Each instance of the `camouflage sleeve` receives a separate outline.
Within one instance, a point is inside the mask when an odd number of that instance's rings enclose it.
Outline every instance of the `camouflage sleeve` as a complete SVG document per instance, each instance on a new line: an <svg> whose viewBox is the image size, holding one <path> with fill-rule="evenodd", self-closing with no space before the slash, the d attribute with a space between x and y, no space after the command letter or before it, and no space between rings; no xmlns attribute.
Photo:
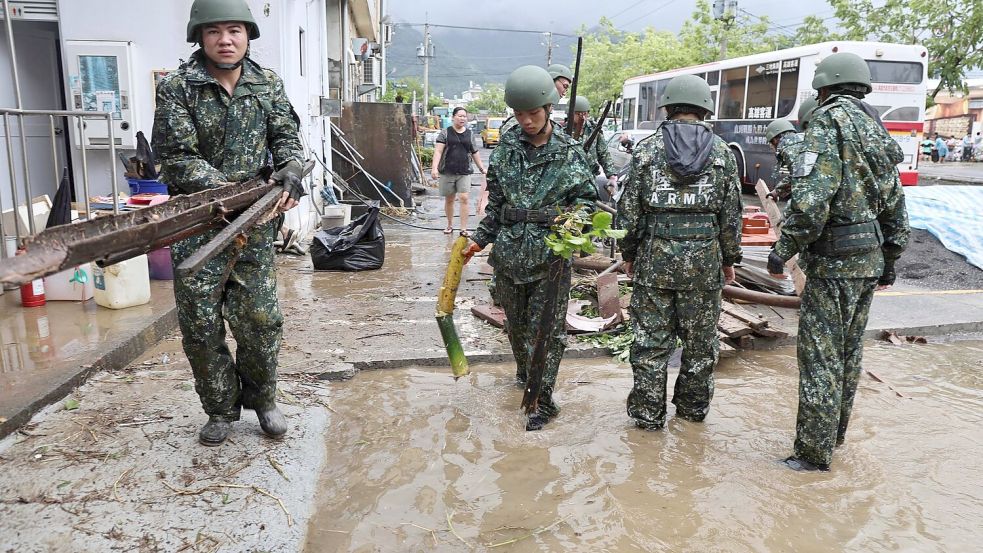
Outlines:
<svg viewBox="0 0 983 553"><path fill-rule="evenodd" d="M644 223L641 219L642 215L641 181L642 169L639 165L639 159L637 153L632 156L624 190L618 202L617 217L617 228L626 230L626 236L619 241L622 252L622 256L625 261L634 261L641 241L644 229L639 227Z"/></svg>
<svg viewBox="0 0 983 553"><path fill-rule="evenodd" d="M598 198L593 172L590 170L588 158L579 146L569 148L568 165L563 169L568 171L569 176L578 183L568 199L570 205L584 206L590 213L595 209L594 203Z"/></svg>
<svg viewBox="0 0 983 553"><path fill-rule="evenodd" d="M472 236L472 240L482 248L486 247L489 243L493 243L497 237L500 226L500 214L505 202L505 197L497 174L501 148L497 148L492 153L489 160L486 177L486 185L488 193L488 202L485 208L485 217L481 220Z"/></svg>
<svg viewBox="0 0 983 553"><path fill-rule="evenodd" d="M725 176L724 196L718 216L720 231L718 240L722 256L722 265L727 266L732 266L742 260L741 238L742 220L742 208L741 186L735 158L728 148L721 153L725 156L724 172Z"/></svg>
<svg viewBox="0 0 983 553"><path fill-rule="evenodd" d="M908 242L910 231L903 190L896 176L894 184L884 199L884 208L878 215L877 219L880 225L884 240L882 247L885 263L893 265L894 261L900 257Z"/></svg>
<svg viewBox="0 0 983 553"><path fill-rule="evenodd" d="M784 199L788 198L791 192L791 175L784 175L782 178L772 191L778 199Z"/></svg>
<svg viewBox="0 0 983 553"><path fill-rule="evenodd" d="M156 93L156 106L152 136L153 148L161 165L160 180L187 193L192 193L226 184L229 179L221 172L204 159L199 150L198 135L194 118L191 114L186 103L185 95L178 79L165 79L158 87Z"/></svg>
<svg viewBox="0 0 983 553"><path fill-rule="evenodd" d="M272 110L267 117L267 140L273 159L275 167L279 169L289 161L294 160L301 164L306 160L299 136L299 119L286 94L282 80L270 71L272 86Z"/></svg>
<svg viewBox="0 0 983 553"><path fill-rule="evenodd" d="M596 149L598 162L607 177L610 177L616 174L612 158L605 142L603 139L603 134L598 134L594 146Z"/></svg>
<svg viewBox="0 0 983 553"><path fill-rule="evenodd" d="M819 117L811 122L807 132L804 145L793 165L791 202L784 221L779 239L774 248L777 254L786 260L803 251L819 237L829 217L830 201L838 190L842 173L842 162L839 156L839 148L825 137L835 132L828 122Z"/></svg>

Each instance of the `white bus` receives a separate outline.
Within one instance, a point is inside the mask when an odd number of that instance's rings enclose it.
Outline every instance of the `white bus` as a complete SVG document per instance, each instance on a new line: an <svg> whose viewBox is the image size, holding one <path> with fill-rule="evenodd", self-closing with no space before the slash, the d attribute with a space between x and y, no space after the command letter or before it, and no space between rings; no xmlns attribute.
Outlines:
<svg viewBox="0 0 983 553"><path fill-rule="evenodd" d="M705 79L710 86L716 109L711 121L717 134L729 144L735 155L743 183L751 185L760 177L773 186L774 152L765 140L765 127L776 118L786 118L795 122L800 102L816 94L811 85L816 66L823 58L837 52L852 52L866 59L871 70L873 92L865 97L866 102L876 108L889 132L902 147L906 158L898 167L903 185L917 184L918 147L924 124L927 72L927 50L922 46L867 42L835 41L753 55L631 78L625 82L618 115L623 129L654 129L665 117L664 110L655 108L665 86L672 77L683 74L693 74Z"/></svg>

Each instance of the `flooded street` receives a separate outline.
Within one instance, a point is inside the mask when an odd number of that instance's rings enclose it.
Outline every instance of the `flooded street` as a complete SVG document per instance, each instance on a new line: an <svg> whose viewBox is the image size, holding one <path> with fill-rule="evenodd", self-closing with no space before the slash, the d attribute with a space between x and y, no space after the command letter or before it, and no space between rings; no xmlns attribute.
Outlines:
<svg viewBox="0 0 983 553"><path fill-rule="evenodd" d="M512 384L512 365L475 365L475 374L455 383L447 370L431 368L364 372L334 388L325 467L308 533L307 551L786 551L971 551L983 540L983 482L981 424L983 417L983 341L899 347L868 343L865 366L883 382L864 374L846 444L837 449L830 473L795 473L777 462L792 451L797 393L794 349L746 353L721 363L712 410L704 425L671 418L664 431L652 433L633 428L623 408L631 383L630 367L603 361L569 360L561 367L558 396L563 412L542 432L526 433L518 409L522 391Z"/></svg>

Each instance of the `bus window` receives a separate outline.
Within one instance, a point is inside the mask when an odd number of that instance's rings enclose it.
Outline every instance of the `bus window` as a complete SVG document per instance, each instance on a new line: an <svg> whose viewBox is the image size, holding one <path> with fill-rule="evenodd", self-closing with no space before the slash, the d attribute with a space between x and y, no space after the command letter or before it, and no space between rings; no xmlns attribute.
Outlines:
<svg viewBox="0 0 983 553"><path fill-rule="evenodd" d="M909 106L895 109L882 116L882 119L886 121L919 121L919 107Z"/></svg>
<svg viewBox="0 0 983 553"><path fill-rule="evenodd" d="M717 110L716 112L717 98L718 92L714 90L715 91L711 91L711 105L714 106L714 114L710 115L709 119L714 119L718 116L716 116Z"/></svg>
<svg viewBox="0 0 983 553"><path fill-rule="evenodd" d="M622 129L634 129L634 122L633 118L635 102L635 98L628 98L623 100L622 116L621 121L622 125Z"/></svg>
<svg viewBox="0 0 983 553"><path fill-rule="evenodd" d="M783 60L779 87L777 107L775 117L780 118L788 116L791 112L795 104L798 87L799 59Z"/></svg>
<svg viewBox="0 0 983 553"><path fill-rule="evenodd" d="M747 97L747 110L746 119L770 119L774 118L773 112L778 85L779 61L750 67L748 74Z"/></svg>
<svg viewBox="0 0 983 553"><path fill-rule="evenodd" d="M744 97L747 71L747 67L741 67L723 71L722 80L720 87L720 119L739 119L743 117L744 113Z"/></svg>
<svg viewBox="0 0 983 553"><path fill-rule="evenodd" d="M714 86L719 84L719 71L712 71L707 74L706 80L710 86Z"/></svg>
<svg viewBox="0 0 983 553"><path fill-rule="evenodd" d="M871 72L871 81L875 83L910 84L921 84L923 76L923 67L921 63L916 62L868 61L867 62Z"/></svg>

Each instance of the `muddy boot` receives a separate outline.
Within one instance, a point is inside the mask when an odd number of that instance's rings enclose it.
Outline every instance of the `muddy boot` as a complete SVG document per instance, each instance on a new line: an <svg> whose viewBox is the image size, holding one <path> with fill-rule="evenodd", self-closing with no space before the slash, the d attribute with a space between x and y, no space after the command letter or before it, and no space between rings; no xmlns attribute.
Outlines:
<svg viewBox="0 0 983 553"><path fill-rule="evenodd" d="M517 370L515 377L515 383L517 387L524 388L526 384L527 379L527 375L525 372L521 372Z"/></svg>
<svg viewBox="0 0 983 553"><path fill-rule="evenodd" d="M633 419L636 427L637 427L643 430L652 431L657 431L662 430L664 426L663 424L646 421L639 419Z"/></svg>
<svg viewBox="0 0 983 553"><path fill-rule="evenodd" d="M790 456L781 462L793 470L798 471L821 471L828 472L830 469L828 464L815 464L800 458L794 456Z"/></svg>
<svg viewBox="0 0 983 553"><path fill-rule="evenodd" d="M202 445L209 446L217 446L223 443L227 438L231 429L231 422L210 417L209 421L204 425L199 434L199 440Z"/></svg>
<svg viewBox="0 0 983 553"><path fill-rule="evenodd" d="M837 448L845 443L845 436L837 436L837 437L835 444Z"/></svg>
<svg viewBox="0 0 983 553"><path fill-rule="evenodd" d="M526 425L525 427L526 431L537 431L543 428L550 420L550 418L543 414L537 411L528 416Z"/></svg>
<svg viewBox="0 0 983 553"><path fill-rule="evenodd" d="M272 407L265 409L256 408L256 413L261 427L264 433L269 437L278 438L283 436L287 430L286 418L274 404Z"/></svg>

